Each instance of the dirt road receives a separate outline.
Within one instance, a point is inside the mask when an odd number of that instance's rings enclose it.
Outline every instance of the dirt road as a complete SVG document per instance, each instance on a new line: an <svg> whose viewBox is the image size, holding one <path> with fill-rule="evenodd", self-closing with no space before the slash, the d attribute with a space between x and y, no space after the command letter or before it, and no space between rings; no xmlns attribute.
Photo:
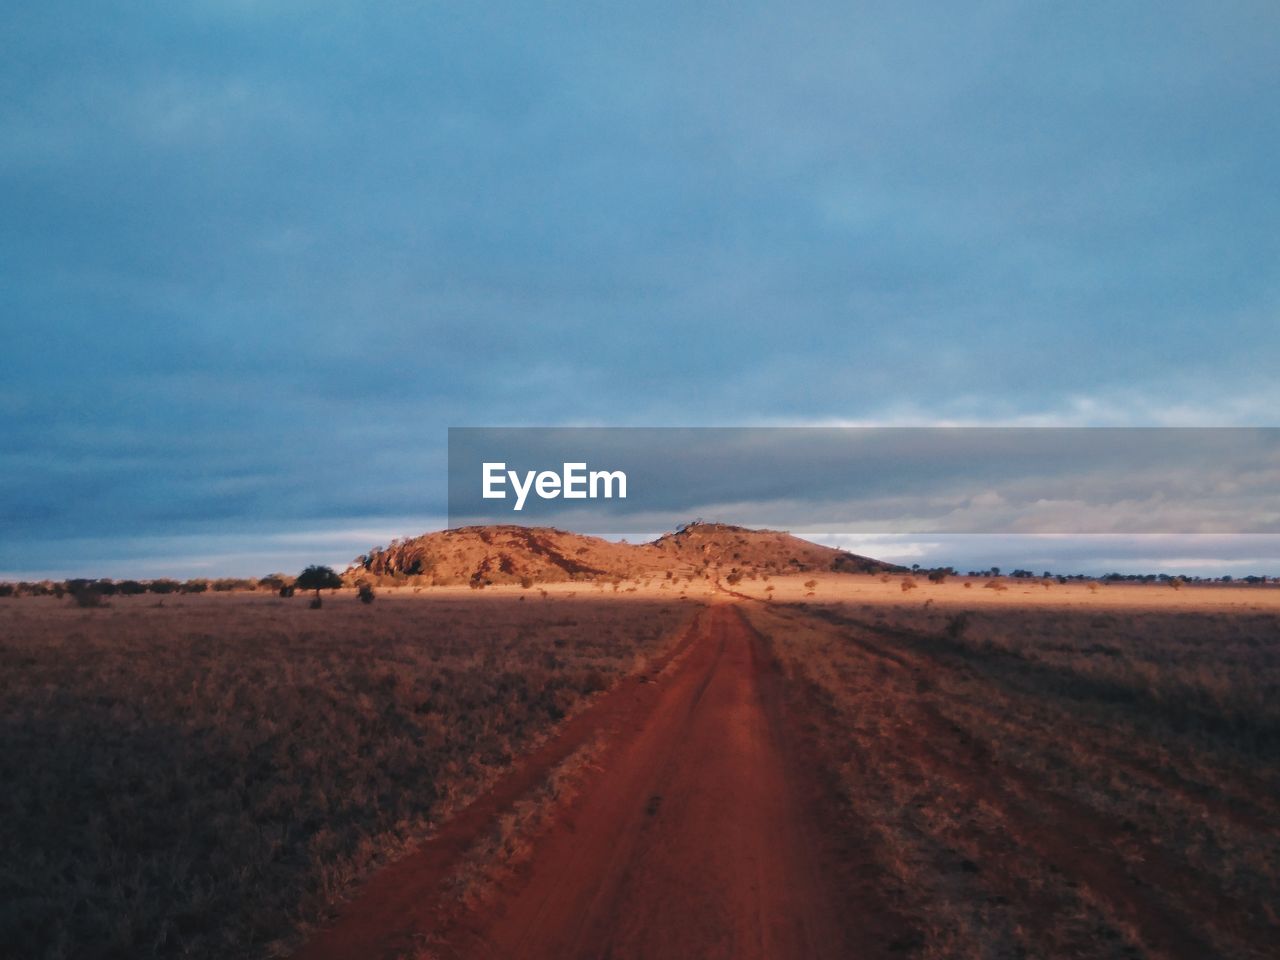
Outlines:
<svg viewBox="0 0 1280 960"><path fill-rule="evenodd" d="M605 732L605 750L577 798L537 840L531 860L476 912L462 910L446 889L450 863L520 789L498 786L499 798L484 798L414 857L383 872L300 954L305 958L406 956L558 958L819 958L851 955L820 825L820 789L791 743L792 724L782 701L782 682L764 641L729 603L715 603L698 615L672 660L648 682L627 682L574 722L566 743L552 744L515 775L526 782L585 737Z"/></svg>

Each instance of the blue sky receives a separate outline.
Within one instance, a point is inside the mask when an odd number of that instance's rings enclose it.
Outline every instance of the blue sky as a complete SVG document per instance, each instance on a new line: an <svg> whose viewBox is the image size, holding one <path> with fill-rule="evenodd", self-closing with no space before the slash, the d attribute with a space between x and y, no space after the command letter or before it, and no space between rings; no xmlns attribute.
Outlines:
<svg viewBox="0 0 1280 960"><path fill-rule="evenodd" d="M191 3L50 3L0 10L0 392L0 575L260 572L316 560L344 561L377 540L441 524L445 510L445 432L448 425L589 424L700 425L877 423L1275 425L1280 328L1280 13L1272 3L699 4Z"/></svg>

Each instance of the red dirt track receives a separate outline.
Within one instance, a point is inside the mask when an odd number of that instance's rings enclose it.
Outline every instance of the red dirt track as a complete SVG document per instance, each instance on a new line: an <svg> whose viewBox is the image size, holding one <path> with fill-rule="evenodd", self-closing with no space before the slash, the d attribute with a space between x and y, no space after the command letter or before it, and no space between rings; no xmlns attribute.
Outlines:
<svg viewBox="0 0 1280 960"><path fill-rule="evenodd" d="M806 771L782 702L782 683L763 639L746 624L735 606L717 603L701 612L653 682L627 681L575 719L496 789L455 818L417 853L383 871L298 955L305 959L423 955L433 957L611 958L670 957L738 958L847 957L851 952L830 872L831 855L821 847L821 788ZM533 858L500 886L479 914L468 914L445 884L453 866L488 824L571 750L603 730L607 738L598 766L574 801L536 841Z"/></svg>

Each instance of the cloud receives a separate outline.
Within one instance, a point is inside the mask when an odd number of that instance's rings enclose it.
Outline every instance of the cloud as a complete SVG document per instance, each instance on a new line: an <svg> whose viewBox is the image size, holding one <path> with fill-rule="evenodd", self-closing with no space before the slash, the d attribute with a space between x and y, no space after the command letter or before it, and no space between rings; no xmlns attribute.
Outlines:
<svg viewBox="0 0 1280 960"><path fill-rule="evenodd" d="M256 3L134 6L105 18L91 4L13 7L0 15L9 54L0 65L0 411L0 477L7 499L3 536L18 554L51 537L148 535L203 525L249 533L264 524L440 512L446 427L465 424L1009 423L1270 425L1275 404L1278 221L1280 113L1272 107L1280 17L1251 4L1049 8L994 2L958 13L912 5L810 4L716 8L674 4L608 13L572 3L554 16L537 7Z"/></svg>
<svg viewBox="0 0 1280 960"><path fill-rule="evenodd" d="M835 534L806 534L806 539L909 566L915 562L922 567L951 566L960 572L983 571L996 567L1007 573L1020 568L1036 573L1103 575L1114 572L1126 574L1160 574L1217 577L1223 576L1280 575L1280 535L1100 535L1078 536L1044 535L949 535L924 539L903 535Z"/></svg>

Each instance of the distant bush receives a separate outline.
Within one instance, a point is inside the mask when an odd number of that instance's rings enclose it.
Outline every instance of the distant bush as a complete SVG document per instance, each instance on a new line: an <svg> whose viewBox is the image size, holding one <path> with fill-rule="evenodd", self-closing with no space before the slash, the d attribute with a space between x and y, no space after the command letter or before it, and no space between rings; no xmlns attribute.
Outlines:
<svg viewBox="0 0 1280 960"><path fill-rule="evenodd" d="M76 606L83 608L96 608L104 605L104 596L93 585L78 587L70 591L72 599Z"/></svg>
<svg viewBox="0 0 1280 960"><path fill-rule="evenodd" d="M530 589L534 584L534 580L530 575L525 575L520 578L519 582L522 589Z"/></svg>
<svg viewBox="0 0 1280 960"><path fill-rule="evenodd" d="M219 592L228 592L238 590L255 590L258 584L254 580L239 578L220 578L212 582L213 590Z"/></svg>
<svg viewBox="0 0 1280 960"><path fill-rule="evenodd" d="M152 593L159 594L168 594L180 591L181 586L178 582L171 579L158 579L150 582L148 588Z"/></svg>
<svg viewBox="0 0 1280 960"><path fill-rule="evenodd" d="M62 584L51 584L47 582L30 582L24 581L18 583L15 588L15 596L43 596L53 594L61 598L64 592Z"/></svg>
<svg viewBox="0 0 1280 960"><path fill-rule="evenodd" d="M901 589L904 593L917 588L919 584L912 577L904 577L901 581Z"/></svg>
<svg viewBox="0 0 1280 960"><path fill-rule="evenodd" d="M146 584L135 580L126 580L119 582L116 586L117 592L123 595L138 595L146 593L148 588Z"/></svg>
<svg viewBox="0 0 1280 960"><path fill-rule="evenodd" d="M295 593L295 587L292 585L281 585L278 592L280 597L285 598L293 597Z"/></svg>
<svg viewBox="0 0 1280 960"><path fill-rule="evenodd" d="M363 604L371 604L375 599L375 594L371 586L367 583L361 583L358 587L357 597Z"/></svg>

